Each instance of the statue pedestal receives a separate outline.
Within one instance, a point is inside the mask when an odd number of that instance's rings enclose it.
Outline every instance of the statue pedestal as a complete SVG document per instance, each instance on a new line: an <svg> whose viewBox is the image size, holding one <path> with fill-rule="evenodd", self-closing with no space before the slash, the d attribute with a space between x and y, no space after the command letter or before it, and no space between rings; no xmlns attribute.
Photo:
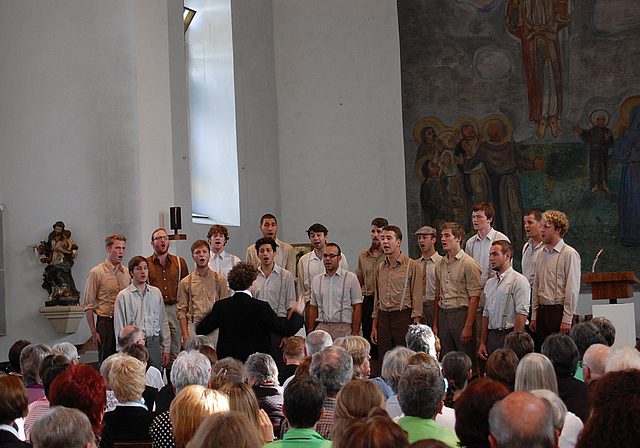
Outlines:
<svg viewBox="0 0 640 448"><path fill-rule="evenodd" d="M76 332L81 320L86 315L82 306L77 305L75 306L57 306L43 307L39 308L39 312L45 316L50 322L58 334L70 334Z"/></svg>

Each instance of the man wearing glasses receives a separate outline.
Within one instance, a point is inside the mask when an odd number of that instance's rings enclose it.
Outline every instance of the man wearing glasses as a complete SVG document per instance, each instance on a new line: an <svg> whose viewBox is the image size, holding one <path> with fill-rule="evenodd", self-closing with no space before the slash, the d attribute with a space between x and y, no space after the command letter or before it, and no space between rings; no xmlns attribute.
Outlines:
<svg viewBox="0 0 640 448"><path fill-rule="evenodd" d="M186 261L182 258L168 253L170 245L168 234L164 228L159 228L152 233L151 240L151 244L154 254L146 258L149 272L148 281L151 285L157 287L161 292L164 300L165 312L169 325L171 341L170 356L170 360L167 366L167 378L170 378L171 367L181 348L181 330L177 316L177 296L178 286L182 278L186 277L189 273Z"/></svg>
<svg viewBox="0 0 640 448"><path fill-rule="evenodd" d="M322 254L325 272L315 276L311 283L311 299L309 311L310 331L317 329L327 331L333 339L349 335L359 335L362 315L362 291L356 275L340 267L342 256L340 247L334 243L327 243Z"/></svg>

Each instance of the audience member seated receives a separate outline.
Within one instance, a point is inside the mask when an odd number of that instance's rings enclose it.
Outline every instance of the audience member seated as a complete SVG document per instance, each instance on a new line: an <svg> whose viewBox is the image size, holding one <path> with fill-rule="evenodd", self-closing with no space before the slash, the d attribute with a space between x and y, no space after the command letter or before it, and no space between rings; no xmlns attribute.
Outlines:
<svg viewBox="0 0 640 448"><path fill-rule="evenodd" d="M571 337L565 334L559 333L550 335L546 338L541 348L541 352L550 360L553 365L556 374L558 386L558 395L567 405L567 401L577 394L586 391L586 384L574 377L578 366L579 354L577 346ZM569 408L569 411L581 413L586 410L582 410Z"/></svg>
<svg viewBox="0 0 640 448"><path fill-rule="evenodd" d="M118 401L115 396L109 382L109 373L114 360L125 355L121 353L116 353L111 355L104 360L100 366L100 374L103 378L105 382L107 388L106 397L106 403L105 412L113 411Z"/></svg>
<svg viewBox="0 0 640 448"><path fill-rule="evenodd" d="M513 350L520 361L526 354L534 352L535 345L533 339L529 334L524 331L518 332L513 332L507 335L505 339L504 347L502 348Z"/></svg>
<svg viewBox="0 0 640 448"><path fill-rule="evenodd" d="M51 354L51 349L47 346L43 344L28 344L22 351L20 355L20 369L26 388L29 399L29 404L45 396L43 387L39 373L40 365L43 359L47 356Z"/></svg>
<svg viewBox="0 0 640 448"><path fill-rule="evenodd" d="M144 333L140 327L134 325L130 325L122 328L120 332L117 337L118 347L123 348L128 345L133 344L145 344L145 338Z"/></svg>
<svg viewBox="0 0 640 448"><path fill-rule="evenodd" d="M79 363L72 363L65 372L58 375L51 383L49 397L51 407L61 406L81 410L89 419L94 434L97 438L102 436L103 416L106 403L106 384L101 375L89 366ZM107 434L107 437L102 437L101 446L107 448L113 446L111 439Z"/></svg>
<svg viewBox="0 0 640 448"><path fill-rule="evenodd" d="M215 413L205 419L200 426L193 437L187 448L220 448L224 447L235 448L261 448L263 443L252 424L243 414L231 411L227 413Z"/></svg>
<svg viewBox="0 0 640 448"><path fill-rule="evenodd" d="M45 396L29 405L29 411L27 416L24 421L24 427L26 440L30 440L30 433L32 425L39 417L47 412L50 407L48 398L49 396L51 382L54 380L57 375L65 371L69 367L69 362L66 356L62 355L56 355L52 354L44 358L40 366L39 375L42 379Z"/></svg>
<svg viewBox="0 0 640 448"><path fill-rule="evenodd" d="M640 352L633 348L629 347L623 347L613 350L607 357L605 363L605 373L633 369L640 370Z"/></svg>
<svg viewBox="0 0 640 448"><path fill-rule="evenodd" d="M437 355L435 343L435 336L432 330L428 325L422 324L413 324L409 326L405 339L407 348L416 352L423 352L437 359Z"/></svg>
<svg viewBox="0 0 640 448"><path fill-rule="evenodd" d="M4 375L0 377L0 447L9 448L30 447L31 445L22 441L19 436L18 430L14 423L17 419L24 418L28 412L29 399L24 385L18 376L8 375Z"/></svg>
<svg viewBox="0 0 640 448"><path fill-rule="evenodd" d="M321 350L320 352L313 355L310 370L311 377L318 381L324 386L326 393L326 397L323 404L324 412L316 427L316 431L326 440L332 440L331 432L334 420L334 413L336 396L343 386L350 381L353 375L353 359L343 347L330 346ZM286 418L281 427L281 439L290 427Z"/></svg>
<svg viewBox="0 0 640 448"><path fill-rule="evenodd" d="M593 387L591 395L592 413L578 439L576 448L629 447L637 447L640 440L640 427L639 423L640 409L640 370L635 369L608 373L598 380Z"/></svg>
<svg viewBox="0 0 640 448"><path fill-rule="evenodd" d="M293 336L286 339L283 345L283 349L282 349L285 366L279 373L278 380L281 385L285 386L285 381L294 375L298 366L305 357L305 339L299 336Z"/></svg>
<svg viewBox="0 0 640 448"><path fill-rule="evenodd" d="M33 426L33 434L34 436L32 441L34 448L96 448L95 437L93 433L91 424L87 416L79 410L58 406L50 410L41 417Z"/></svg>
<svg viewBox="0 0 640 448"><path fill-rule="evenodd" d="M104 413L105 431L108 431L113 441L150 441L149 428L154 417L153 413L147 409L146 405L142 401L142 395L145 389L146 381L144 364L139 360L130 356L124 356L113 361L109 376L109 382L118 401L115 410Z"/></svg>
<svg viewBox="0 0 640 448"><path fill-rule="evenodd" d="M308 334L305 340L306 355L311 356L319 352L323 349L332 345L333 341L331 337L328 333L323 330L315 330Z"/></svg>
<svg viewBox="0 0 640 448"><path fill-rule="evenodd" d="M345 428L354 420L365 419L373 408L378 407L385 410L385 404L384 397L379 388L370 381L362 379L355 379L348 382L340 391L336 397L332 435L334 444L339 444L339 440L343 435Z"/></svg>
<svg viewBox="0 0 640 448"><path fill-rule="evenodd" d="M528 392L539 389L544 389L552 392L557 395L558 385L555 371L551 361L543 354L532 353L525 356L520 362L516 371L516 375L515 390ZM560 435L560 446L565 447L569 447L575 445L575 432L567 432L564 434ZM573 412L567 412L565 424L572 428L582 426L580 419ZM554 336L552 335L545 340L545 343Z"/></svg>
<svg viewBox="0 0 640 448"><path fill-rule="evenodd" d="M543 389L529 391L534 395L547 401L552 407L554 418L554 428L558 431L559 439L558 444L559 448L574 448L579 434L583 428L583 424L579 419L571 418L567 419L568 414L566 406L558 396L549 390Z"/></svg>
<svg viewBox="0 0 640 448"><path fill-rule="evenodd" d="M20 356L22 351L26 346L30 345L30 342L26 340L17 340L11 347L8 354L9 365L7 367L7 374L22 377L20 366Z"/></svg>
<svg viewBox="0 0 640 448"><path fill-rule="evenodd" d="M510 391L504 384L487 379L481 378L470 383L460 395L455 405L455 431L461 446L468 448L489 448L489 423L488 419L489 411L495 403L509 395Z"/></svg>
<svg viewBox="0 0 640 448"><path fill-rule="evenodd" d="M407 432L410 443L423 439L434 439L443 441L452 447L458 447L458 439L453 431L437 424L435 419L444 405L445 387L444 379L439 368L423 365L407 367L401 379L398 389L399 403L404 415L398 422L399 426Z"/></svg>
<svg viewBox="0 0 640 448"><path fill-rule="evenodd" d="M170 405L176 394L178 394L185 388L190 385L199 385L203 387L208 387L210 383L211 366L207 358L202 354L196 351L182 351L178 355L172 366L171 373L171 383L164 387L158 394L156 398L156 415L149 429L149 432L155 448L162 447L169 448L174 446L170 416Z"/></svg>
<svg viewBox="0 0 640 448"><path fill-rule="evenodd" d="M258 433L264 443L268 443L274 440L274 429L269 417L265 411L260 409L254 392L247 384L238 382L231 382L222 386L220 391L228 397L230 410L241 413L248 418L254 427L254 431Z"/></svg>
<svg viewBox="0 0 640 448"><path fill-rule="evenodd" d="M218 360L218 359L216 350L212 347L208 345L200 345L196 350L206 356L212 366L216 364Z"/></svg>
<svg viewBox="0 0 640 448"><path fill-rule="evenodd" d="M293 379L287 386L283 408L284 413L288 418L291 428L284 436L282 440L272 442L265 446L272 448L296 446L308 448L331 448L331 442L324 439L315 430L317 424L323 413L323 405L326 395L324 387L316 380L310 377Z"/></svg>
<svg viewBox="0 0 640 448"><path fill-rule="evenodd" d="M601 335L597 326L590 322L583 322L577 324L570 329L570 336L573 340L578 348L579 360L577 370L575 374L575 378L583 381L582 364L584 354L589 347L594 344L606 344L606 339Z"/></svg>
<svg viewBox="0 0 640 448"><path fill-rule="evenodd" d="M590 322L596 326L605 340L607 345L610 347L614 345L616 334L616 330L612 322L608 319L604 317L594 317Z"/></svg>
<svg viewBox="0 0 640 448"><path fill-rule="evenodd" d="M162 379L162 375L158 369L153 366L148 366L148 361L149 355L147 350L144 345L138 344L129 344L122 349L122 354L131 356L142 362L146 370L145 375L146 380L145 389L142 396L145 404L149 410L154 411L155 409L155 398L159 391L165 386Z"/></svg>
<svg viewBox="0 0 640 448"><path fill-rule="evenodd" d="M333 448L406 448L409 444L406 432L392 420L384 410L378 408L374 408L365 419L354 420L344 431L345 436L340 439L339 443L333 445Z"/></svg>
<svg viewBox="0 0 640 448"><path fill-rule="evenodd" d="M233 382L246 382L248 381L246 368L242 362L230 357L225 357L212 366L211 372L210 387L214 389L220 389L225 384Z"/></svg>
<svg viewBox="0 0 640 448"><path fill-rule="evenodd" d="M185 351L199 350L197 349L204 345L208 346L214 349L216 348L212 340L208 336L204 335L197 335L190 338L187 342L185 346Z"/></svg>
<svg viewBox="0 0 640 448"><path fill-rule="evenodd" d="M381 371L381 375L384 383L373 381L381 390L386 398L386 410L391 419L402 416L402 411L399 405L397 393L400 380L408 364L409 359L415 352L403 346L398 346L386 352L384 356Z"/></svg>
<svg viewBox="0 0 640 448"><path fill-rule="evenodd" d="M353 379L360 379L367 378L370 374L370 349L371 347L368 341L364 337L348 335L344 337L338 338L334 341L334 345L344 348L352 357L354 373L353 374Z"/></svg>
<svg viewBox="0 0 640 448"><path fill-rule="evenodd" d="M509 349L500 348L495 350L488 358L485 368L486 372L485 374L487 378L503 383L512 391L514 390L516 369L519 361L515 353Z"/></svg>
<svg viewBox="0 0 640 448"><path fill-rule="evenodd" d="M281 422L284 418L282 411L283 401L283 391L278 382L278 370L275 362L270 355L262 353L254 353L248 357L244 364L247 371L248 384L253 390L258 402L259 408L264 410L268 415L271 421L274 426L280 426Z"/></svg>
<svg viewBox="0 0 640 448"><path fill-rule="evenodd" d="M52 347L52 351L57 350L61 352L68 360L70 362L79 362L80 358L76 346L68 342L63 342L56 344Z"/></svg>
<svg viewBox="0 0 640 448"><path fill-rule="evenodd" d="M536 397L528 392L514 392L494 405L489 414L489 421L490 431L489 440L492 448L511 448L520 447L543 448L554 448L558 446L558 433L554 427L552 406L546 401Z"/></svg>
<svg viewBox="0 0 640 448"><path fill-rule="evenodd" d="M164 434L164 439L156 440L153 441L153 447L158 448L174 446L178 448L185 448L199 427L203 419L207 416L217 412L226 412L230 411L228 398L220 392L209 389L200 385L189 385L181 390L171 404L169 413L171 424L173 438L170 434Z"/></svg>
<svg viewBox="0 0 640 448"><path fill-rule="evenodd" d="M605 373L605 364L607 357L611 354L612 350L609 346L602 344L593 344L586 351L583 358L583 371L584 381L587 386L586 390L575 395L571 399L567 400L567 407L576 410L576 414L585 424L591 412L591 405L589 399L589 393L596 380L602 377Z"/></svg>
<svg viewBox="0 0 640 448"><path fill-rule="evenodd" d="M442 362L442 372L447 381L448 385L444 401L446 406L450 408L454 408L455 401L465 388L472 375L472 361L467 355L461 352L454 351L446 354Z"/></svg>

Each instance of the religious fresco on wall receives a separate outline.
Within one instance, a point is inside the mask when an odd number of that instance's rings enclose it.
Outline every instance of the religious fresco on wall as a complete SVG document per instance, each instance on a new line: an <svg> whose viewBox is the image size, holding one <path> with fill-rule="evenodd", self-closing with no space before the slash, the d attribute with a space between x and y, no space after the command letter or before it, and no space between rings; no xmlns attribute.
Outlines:
<svg viewBox="0 0 640 448"><path fill-rule="evenodd" d="M635 38L640 25L640 2L629 0L591 0L578 3L565 0L398 0L400 33L408 222L409 235L424 224L438 228L445 221L459 222L471 237L471 205L488 201L495 209L494 227L508 235L519 253L526 239L522 223L524 211L534 207L565 211L571 223L565 239L581 253L583 272L589 272L596 255L603 248L596 271L634 270L640 274L640 83L637 76L640 50ZM409 239L410 256L419 256L418 245Z"/></svg>

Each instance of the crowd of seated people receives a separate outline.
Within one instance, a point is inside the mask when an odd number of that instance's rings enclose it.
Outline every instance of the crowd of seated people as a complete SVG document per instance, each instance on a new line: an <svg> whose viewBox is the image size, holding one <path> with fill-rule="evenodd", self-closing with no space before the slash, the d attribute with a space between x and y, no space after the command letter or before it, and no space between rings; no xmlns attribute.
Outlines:
<svg viewBox="0 0 640 448"><path fill-rule="evenodd" d="M21 361L0 378L0 447L118 447L135 441L153 448L236 447L364 447L440 447L495 448L518 447L577 448L601 446L638 446L640 410L640 352L633 348L612 349L596 325L591 323L568 334L558 333L548 336L538 354L526 332L512 334L489 356L484 375L472 375L471 360L462 352L449 352L439 363L431 329L423 324L412 324L407 339L416 350L399 346L384 354L381 377L369 377L369 344L364 338L348 335L332 341L328 333L317 329L306 339L294 340L284 352L285 364L295 357L296 371L281 385L276 364L270 354L254 353L244 363L230 357L219 360L208 338L196 335L173 363L171 382L159 388L150 386L144 347L134 343L106 359L99 370L81 363L74 354L40 344L15 343L10 358ZM301 347L305 356L291 355Z"/></svg>

